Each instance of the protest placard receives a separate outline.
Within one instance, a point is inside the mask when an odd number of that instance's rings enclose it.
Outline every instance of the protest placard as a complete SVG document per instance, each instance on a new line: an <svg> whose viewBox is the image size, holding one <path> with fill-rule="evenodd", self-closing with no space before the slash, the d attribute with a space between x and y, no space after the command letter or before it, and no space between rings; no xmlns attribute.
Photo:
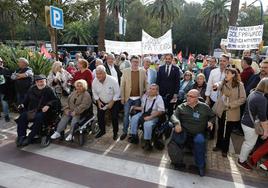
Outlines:
<svg viewBox="0 0 268 188"><path fill-rule="evenodd" d="M171 30L169 30L162 36L158 38L154 38L152 37L144 31L142 31L142 53L145 54L163 54L172 53L172 35Z"/></svg>
<svg viewBox="0 0 268 188"><path fill-rule="evenodd" d="M259 44L261 43L263 35L263 25L259 25L255 26L245 27L241 27L229 26L229 28L227 38L227 43L228 41L227 48L227 49L236 50L253 49L257 49L259 48Z"/></svg>
<svg viewBox="0 0 268 188"><path fill-rule="evenodd" d="M141 55L142 53L141 45L141 41L131 42L113 41L109 40L105 40L105 44L106 52L108 53L112 53L112 52L116 54L121 54L119 53L125 52L129 53L131 55Z"/></svg>

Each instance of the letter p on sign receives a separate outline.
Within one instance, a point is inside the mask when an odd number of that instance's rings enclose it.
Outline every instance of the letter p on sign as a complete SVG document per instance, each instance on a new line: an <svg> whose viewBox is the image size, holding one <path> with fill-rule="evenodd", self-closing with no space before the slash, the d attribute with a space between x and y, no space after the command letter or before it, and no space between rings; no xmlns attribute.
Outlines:
<svg viewBox="0 0 268 188"><path fill-rule="evenodd" d="M63 10L59 8L52 6L50 6L50 20L51 24L50 22L52 28L61 29L65 28L64 27L63 12Z"/></svg>

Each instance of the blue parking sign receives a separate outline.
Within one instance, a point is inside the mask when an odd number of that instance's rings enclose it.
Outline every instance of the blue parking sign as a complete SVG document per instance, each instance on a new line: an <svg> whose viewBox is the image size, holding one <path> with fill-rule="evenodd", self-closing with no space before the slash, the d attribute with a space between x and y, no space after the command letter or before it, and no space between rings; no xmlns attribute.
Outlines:
<svg viewBox="0 0 268 188"><path fill-rule="evenodd" d="M65 28L64 27L63 11L62 9L52 6L50 6L50 23L52 28L61 29Z"/></svg>

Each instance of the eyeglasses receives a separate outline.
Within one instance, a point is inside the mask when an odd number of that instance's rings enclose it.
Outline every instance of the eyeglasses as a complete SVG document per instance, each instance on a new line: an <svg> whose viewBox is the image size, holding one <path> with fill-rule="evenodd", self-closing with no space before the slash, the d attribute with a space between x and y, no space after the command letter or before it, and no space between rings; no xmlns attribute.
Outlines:
<svg viewBox="0 0 268 188"><path fill-rule="evenodd" d="M191 95L187 95L188 98L197 98L197 96Z"/></svg>
<svg viewBox="0 0 268 188"><path fill-rule="evenodd" d="M259 68L263 69L267 69L268 67L264 67L262 66Z"/></svg>
<svg viewBox="0 0 268 188"><path fill-rule="evenodd" d="M185 76L192 76L189 74L185 74Z"/></svg>

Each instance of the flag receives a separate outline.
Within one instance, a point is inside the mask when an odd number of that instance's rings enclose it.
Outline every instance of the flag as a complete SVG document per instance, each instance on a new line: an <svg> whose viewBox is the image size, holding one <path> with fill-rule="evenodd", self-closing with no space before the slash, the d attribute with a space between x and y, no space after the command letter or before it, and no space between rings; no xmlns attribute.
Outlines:
<svg viewBox="0 0 268 188"><path fill-rule="evenodd" d="M190 52L188 59L187 64L190 64L192 59L194 58Z"/></svg>
<svg viewBox="0 0 268 188"><path fill-rule="evenodd" d="M127 20L125 19L123 19L123 16L122 18L118 12L119 27L119 33L120 35L124 35L125 37L126 31L126 24Z"/></svg>
<svg viewBox="0 0 268 188"><path fill-rule="evenodd" d="M182 63L182 51L180 51L177 55L177 57L180 63Z"/></svg>
<svg viewBox="0 0 268 188"><path fill-rule="evenodd" d="M51 55L50 55L45 47L44 43L41 47L41 48L40 50L42 55L43 53L46 58L51 58Z"/></svg>

